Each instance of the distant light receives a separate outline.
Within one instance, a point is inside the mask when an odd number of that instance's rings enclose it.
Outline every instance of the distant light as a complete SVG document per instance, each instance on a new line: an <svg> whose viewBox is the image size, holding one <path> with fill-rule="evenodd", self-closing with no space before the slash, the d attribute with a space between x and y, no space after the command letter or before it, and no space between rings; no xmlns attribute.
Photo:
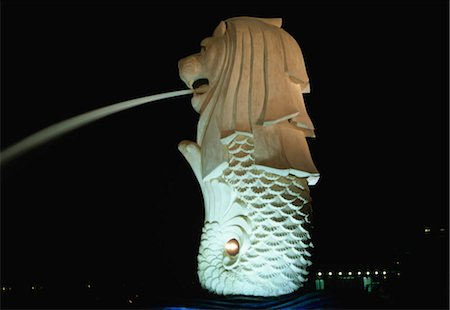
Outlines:
<svg viewBox="0 0 450 310"><path fill-rule="evenodd" d="M399 272L398 271L397 276L400 276L402 274Z"/></svg>
<svg viewBox="0 0 450 310"><path fill-rule="evenodd" d="M383 271L383 275L386 275L388 273L385 271Z"/></svg>
<svg viewBox="0 0 450 310"><path fill-rule="evenodd" d="M370 272L368 271L367 270L366 275L370 275Z"/></svg>
<svg viewBox="0 0 450 310"><path fill-rule="evenodd" d="M397 261L396 264L399 265L400 263L400 261Z"/></svg>
<svg viewBox="0 0 450 310"><path fill-rule="evenodd" d="M338 276L339 274L341 277L342 273L343 272L338 272Z"/></svg>
<svg viewBox="0 0 450 310"><path fill-rule="evenodd" d="M140 296L137 294L134 296L137 298Z"/></svg>
<svg viewBox="0 0 450 310"><path fill-rule="evenodd" d="M445 230L445 228L440 228L440 232L444 232Z"/></svg>
<svg viewBox="0 0 450 310"><path fill-rule="evenodd" d="M317 274L318 276L322 276L322 272L318 272Z"/></svg>
<svg viewBox="0 0 450 310"><path fill-rule="evenodd" d="M129 299L128 301L131 305L133 302L133 300Z"/></svg>
<svg viewBox="0 0 450 310"><path fill-rule="evenodd" d="M91 285L89 284L87 284L87 288L91 288Z"/></svg>
<svg viewBox="0 0 450 310"><path fill-rule="evenodd" d="M334 274L332 272L328 272L328 275L331 276Z"/></svg>
<svg viewBox="0 0 450 310"><path fill-rule="evenodd" d="M12 289L12 287L9 287L9 291L13 290Z"/></svg>
<svg viewBox="0 0 450 310"><path fill-rule="evenodd" d="M2 287L2 290L5 291L6 289L6 287Z"/></svg>
<svg viewBox="0 0 450 310"><path fill-rule="evenodd" d="M374 275L378 275L379 272L377 271L373 272L376 274Z"/></svg>
<svg viewBox="0 0 450 310"><path fill-rule="evenodd" d="M34 290L35 290L35 286L32 286L31 289Z"/></svg>
<svg viewBox="0 0 450 310"><path fill-rule="evenodd" d="M426 233L430 233L431 231L431 229L427 227L424 229L425 234Z"/></svg>
<svg viewBox="0 0 450 310"><path fill-rule="evenodd" d="M359 272L356 274L361 275L362 274L361 271L357 271Z"/></svg>
<svg viewBox="0 0 450 310"><path fill-rule="evenodd" d="M348 272L348 275L352 275L352 272Z"/></svg>

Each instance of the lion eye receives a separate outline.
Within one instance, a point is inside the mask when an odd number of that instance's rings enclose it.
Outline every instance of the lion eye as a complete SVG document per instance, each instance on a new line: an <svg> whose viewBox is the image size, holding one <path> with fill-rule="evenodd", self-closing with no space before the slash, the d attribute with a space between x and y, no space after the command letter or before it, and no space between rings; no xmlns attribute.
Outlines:
<svg viewBox="0 0 450 310"><path fill-rule="evenodd" d="M236 239L232 239L228 241L227 241L225 245L225 250L228 255L233 256L234 256L239 253L239 243Z"/></svg>
<svg viewBox="0 0 450 310"><path fill-rule="evenodd" d="M206 46L203 46L202 44L201 48L201 52L205 52L206 50Z"/></svg>

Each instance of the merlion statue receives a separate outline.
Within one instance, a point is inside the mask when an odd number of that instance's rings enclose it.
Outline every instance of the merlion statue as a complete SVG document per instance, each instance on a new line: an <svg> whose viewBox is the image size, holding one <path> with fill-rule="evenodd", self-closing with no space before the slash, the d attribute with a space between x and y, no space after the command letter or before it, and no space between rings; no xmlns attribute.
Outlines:
<svg viewBox="0 0 450 310"><path fill-rule="evenodd" d="M276 296L293 292L302 286L307 279L312 247L308 226L311 222L311 200L308 186L316 183L319 177L308 148L305 137L314 137L314 128L306 110L302 94L309 92L309 81L301 51L295 40L281 28L281 19L268 19L248 17L237 17L220 22L212 36L201 41L201 52L179 60L180 77L194 92L191 104L200 115L197 130L197 142L183 141L179 144L179 149L190 164L201 187L204 200L205 217L198 258L198 275L202 287L217 294L232 295Z"/></svg>

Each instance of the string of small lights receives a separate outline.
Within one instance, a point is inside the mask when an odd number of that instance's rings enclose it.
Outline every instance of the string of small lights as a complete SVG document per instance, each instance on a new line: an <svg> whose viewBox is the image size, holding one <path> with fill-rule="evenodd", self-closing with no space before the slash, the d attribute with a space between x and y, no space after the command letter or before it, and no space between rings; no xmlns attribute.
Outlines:
<svg viewBox="0 0 450 310"><path fill-rule="evenodd" d="M380 272L377 270L372 271L368 270L364 273L362 271L352 272L354 271L349 271L345 272L339 271L338 272L332 271L325 272L319 271L315 274L319 277L326 276L326 275L330 277L335 276L355 276L353 275L361 276L366 275L368 276L373 275L378 276L376 275L381 275L385 276L389 274L395 274L400 277L400 272L382 270L384 271Z"/></svg>

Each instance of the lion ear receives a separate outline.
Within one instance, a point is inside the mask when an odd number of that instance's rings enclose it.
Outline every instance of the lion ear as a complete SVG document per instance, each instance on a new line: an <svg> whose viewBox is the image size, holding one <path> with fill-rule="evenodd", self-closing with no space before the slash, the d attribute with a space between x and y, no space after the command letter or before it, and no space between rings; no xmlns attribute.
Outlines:
<svg viewBox="0 0 450 310"><path fill-rule="evenodd" d="M279 28L281 28L282 24L282 18L256 18L256 19L268 24L275 26Z"/></svg>
<svg viewBox="0 0 450 310"><path fill-rule="evenodd" d="M219 25L216 28L213 33L213 37L217 37L222 36L225 34L227 26L225 22L223 21L221 21Z"/></svg>

